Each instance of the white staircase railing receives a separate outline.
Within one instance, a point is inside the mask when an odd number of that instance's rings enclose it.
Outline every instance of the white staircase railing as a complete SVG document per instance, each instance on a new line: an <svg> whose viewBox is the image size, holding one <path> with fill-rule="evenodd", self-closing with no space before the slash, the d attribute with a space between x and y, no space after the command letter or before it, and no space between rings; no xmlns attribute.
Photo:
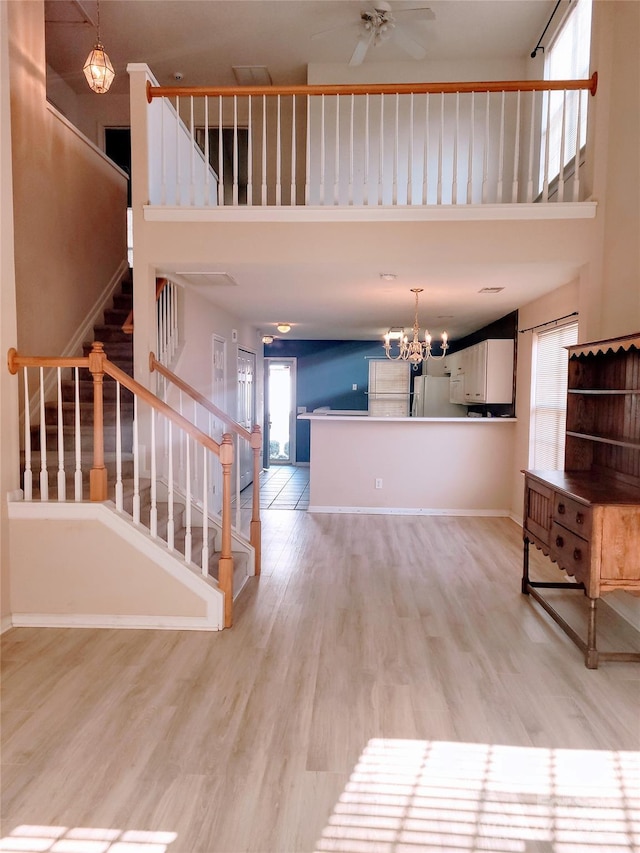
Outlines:
<svg viewBox="0 0 640 853"><path fill-rule="evenodd" d="M150 204L161 206L279 206L284 205L409 206L580 201L579 165L587 113L587 92L596 93L597 74L588 80L465 82L416 84L260 87L163 87L146 84L150 116L160 110L163 131L149 138ZM194 150L186 168L184 147L177 146L174 139L189 140Z"/></svg>
<svg viewBox="0 0 640 853"><path fill-rule="evenodd" d="M164 543L169 551L182 556L189 565L195 563L204 577L210 577L212 542L215 532L210 527L209 517L211 485L215 477L221 484L221 536L217 574L218 584L225 596L224 627L231 627L233 615L233 570L231 508L231 484L234 453L232 436L226 433L218 443L108 360L101 343L96 342L87 357L67 358L20 356L14 348L7 353L10 373L23 372L24 436L23 494L25 500L68 500L113 501L118 511L128 515L135 525L146 528L152 538ZM56 400L45 402L46 371L57 371ZM178 454L184 457L187 473L182 492L175 479ZM34 396L39 400L39 425L33 425L29 404ZM70 371L70 379L63 379L64 371ZM82 409L83 396L89 405ZM109 416L105 418L105 399Z"/></svg>

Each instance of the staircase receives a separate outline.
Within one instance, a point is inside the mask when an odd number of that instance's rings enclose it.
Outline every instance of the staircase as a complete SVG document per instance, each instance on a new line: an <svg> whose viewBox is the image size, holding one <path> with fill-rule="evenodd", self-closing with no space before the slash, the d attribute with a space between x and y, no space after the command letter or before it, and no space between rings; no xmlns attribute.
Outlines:
<svg viewBox="0 0 640 853"><path fill-rule="evenodd" d="M62 379L61 387L66 500L74 500L74 471L76 466L75 437L76 383L79 404L82 481L82 500L89 499L89 473L92 466L94 436L93 379L88 369L79 367L77 384L74 378ZM121 330L132 309L133 301L132 279L130 271L114 295L112 307L105 310L103 323L94 325L93 340L100 341L109 360L127 374L133 377L133 335ZM123 509L129 516L133 514L134 483L133 474L133 396L126 388L120 388L121 462L123 493ZM104 460L107 470L108 494L114 496L117 466L116 457L116 382L106 378L103 387ZM49 490L51 496L56 495L56 469L58 462L58 423L59 415L57 402L45 403L46 438ZM254 571L253 549L239 537L234 537L234 598ZM185 505L177 495L173 503L174 550L184 557L187 532L184 522ZM218 520L211 517L208 526L208 574L217 580L219 553L216 548L219 533ZM191 562L201 566L203 531L202 520L197 509L192 508ZM38 473L41 465L40 450L41 435L39 426L33 426L31 431L32 467L34 476L33 499L40 500ZM150 529L152 507L150 481L141 479L139 483L141 527ZM156 526L158 541L166 542L169 522L169 504L159 497L156 503ZM83 344L83 356L88 356L94 342L88 341Z"/></svg>

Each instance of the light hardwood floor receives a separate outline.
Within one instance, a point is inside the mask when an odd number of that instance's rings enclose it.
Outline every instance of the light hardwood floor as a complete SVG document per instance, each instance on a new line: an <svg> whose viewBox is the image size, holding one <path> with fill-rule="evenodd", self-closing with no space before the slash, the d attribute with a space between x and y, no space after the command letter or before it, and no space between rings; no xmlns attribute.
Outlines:
<svg viewBox="0 0 640 853"><path fill-rule="evenodd" d="M585 669L581 653L532 601L520 595L521 530L508 519L339 515L313 515L291 511L267 511L264 516L263 575L249 583L238 604L234 629L220 633L105 630L12 629L2 637L2 850L98 853L216 853L220 851L336 851L358 853L479 850L562 853L638 850L640 786L640 666L605 662L596 672ZM639 637L602 608L602 643L640 649ZM576 754L586 761L572 786L559 788L562 764ZM558 571L534 550L532 568L555 575ZM559 787L534 787L543 765ZM614 767L619 790L609 797L606 767ZM581 619L581 593L567 603L574 619Z"/></svg>

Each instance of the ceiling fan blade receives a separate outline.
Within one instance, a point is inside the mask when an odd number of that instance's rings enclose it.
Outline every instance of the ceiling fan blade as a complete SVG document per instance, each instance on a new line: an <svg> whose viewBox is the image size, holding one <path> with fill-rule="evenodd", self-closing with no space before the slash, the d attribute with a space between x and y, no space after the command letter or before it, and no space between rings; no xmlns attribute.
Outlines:
<svg viewBox="0 0 640 853"><path fill-rule="evenodd" d="M399 46L415 60L421 60L426 58L427 54L426 49L409 35L408 35L403 26L397 26L394 31L394 37Z"/></svg>
<svg viewBox="0 0 640 853"><path fill-rule="evenodd" d="M371 30L362 35L358 41L348 64L351 67L357 66L362 63L375 36L375 32Z"/></svg>

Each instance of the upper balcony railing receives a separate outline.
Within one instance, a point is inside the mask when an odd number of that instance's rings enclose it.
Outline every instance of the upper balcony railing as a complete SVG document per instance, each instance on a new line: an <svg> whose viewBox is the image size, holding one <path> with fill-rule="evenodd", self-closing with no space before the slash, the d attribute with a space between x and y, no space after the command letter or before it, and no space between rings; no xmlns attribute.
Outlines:
<svg viewBox="0 0 640 853"><path fill-rule="evenodd" d="M200 88L147 86L153 152L149 152L150 204L164 206L402 206L502 204L581 200L579 163L586 127L588 93L596 94L597 74L588 80L405 84L377 85Z"/></svg>

